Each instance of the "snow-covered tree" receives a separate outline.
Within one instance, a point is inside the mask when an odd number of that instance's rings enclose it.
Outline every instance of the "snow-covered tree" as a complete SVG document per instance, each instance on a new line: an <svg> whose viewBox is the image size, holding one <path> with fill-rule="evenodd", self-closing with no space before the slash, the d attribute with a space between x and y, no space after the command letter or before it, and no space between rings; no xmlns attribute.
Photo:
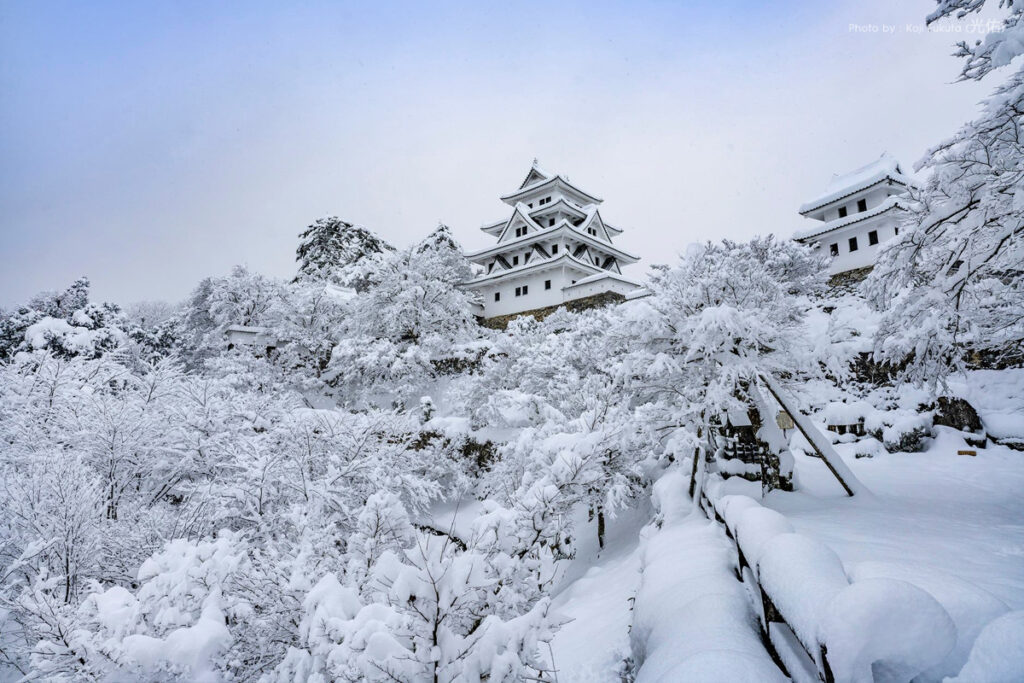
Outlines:
<svg viewBox="0 0 1024 683"><path fill-rule="evenodd" d="M205 361L226 349L228 343L223 331L231 324L255 327L272 327L279 324L286 288L284 283L251 271L243 266L235 266L228 276L204 278L195 288L170 324L177 349L190 368L200 367Z"/></svg>
<svg viewBox="0 0 1024 683"><path fill-rule="evenodd" d="M336 217L327 217L316 221L300 234L300 243L295 256L299 264L298 278L326 279L361 290L373 281L371 265L383 256L395 251L394 247L366 228L346 222Z"/></svg>
<svg viewBox="0 0 1024 683"><path fill-rule="evenodd" d="M70 357L79 355L98 357L126 344L131 325L118 306L111 303L95 303L89 301L89 279L82 277L63 292L44 292L37 295L26 304L9 313L0 312L0 360L11 357L19 351L44 350Z"/></svg>
<svg viewBox="0 0 1024 683"><path fill-rule="evenodd" d="M919 384L941 385L950 372L962 367L967 353L978 352L997 355L1018 353L1024 338L1024 286L1021 275L1024 258L1024 89L1024 69L1018 68L983 104L982 115L947 140L932 148L916 166L928 176L923 188L912 191L913 204L901 226L899 238L886 244L866 285L867 297L884 313L876 340L876 356L887 363L904 366L907 378ZM975 45L960 44L960 53L966 60L962 77L980 79L1024 53L1022 8L1009 3L1003 31L990 33ZM944 0L929 20L950 16L963 17L982 8L982 0Z"/></svg>
<svg viewBox="0 0 1024 683"><path fill-rule="evenodd" d="M723 242L691 246L678 266L658 268L650 282L654 294L628 323L640 346L627 363L638 377L638 393L643 403L640 414L655 439L664 444L667 453L685 453L695 446L696 426L706 427L722 410L745 409L751 398L746 389L762 374L783 375L816 370L811 347L800 329L814 297L823 290L825 279L824 262L802 245L768 236L745 243Z"/></svg>
<svg viewBox="0 0 1024 683"><path fill-rule="evenodd" d="M964 41L958 42L956 56L965 58L960 80L972 79L980 80L993 71L1008 65L1024 51L1024 6L1011 0L1000 0L998 6L1006 12L1002 20L992 20L983 24L981 19L975 17L976 33L984 33L984 39L976 40L973 45ZM990 0L936 0L937 7L927 18L928 25L950 18L962 20L980 12L984 7L996 4Z"/></svg>

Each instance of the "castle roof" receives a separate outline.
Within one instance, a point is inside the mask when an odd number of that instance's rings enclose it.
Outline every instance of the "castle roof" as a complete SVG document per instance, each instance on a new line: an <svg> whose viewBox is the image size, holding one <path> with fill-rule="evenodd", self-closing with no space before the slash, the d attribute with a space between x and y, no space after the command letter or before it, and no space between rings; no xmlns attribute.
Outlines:
<svg viewBox="0 0 1024 683"><path fill-rule="evenodd" d="M574 226L564 219L553 227L545 228L540 228L523 236L502 242L488 248L474 252L467 253L466 258L472 262L477 262L504 252L527 246L533 243L566 236L599 250L606 252L615 256L625 263L633 263L639 261L639 257L623 250L606 241L596 238Z"/></svg>
<svg viewBox="0 0 1024 683"><path fill-rule="evenodd" d="M906 209L907 205L906 200L898 196L891 196L877 206L870 209L826 222L816 224L812 227L804 230L796 231L793 235L793 239L797 241L804 241L819 237L827 233L844 228L859 222L884 214L897 208Z"/></svg>
<svg viewBox="0 0 1024 683"><path fill-rule="evenodd" d="M546 178L538 178L533 182L520 188L514 192L500 197L501 200L509 204L515 204L523 197L549 188L553 189L557 187L562 190L574 194L589 203L600 204L603 200L582 190L571 183L568 179L561 175L557 175ZM528 181L534 169L531 169L531 173L527 177Z"/></svg>
<svg viewBox="0 0 1024 683"><path fill-rule="evenodd" d="M799 214L805 215L836 201L857 193L883 182L894 182L905 186L915 184L914 179L903 173L901 166L893 156L886 152L875 161L845 174L834 174L824 193L799 207Z"/></svg>

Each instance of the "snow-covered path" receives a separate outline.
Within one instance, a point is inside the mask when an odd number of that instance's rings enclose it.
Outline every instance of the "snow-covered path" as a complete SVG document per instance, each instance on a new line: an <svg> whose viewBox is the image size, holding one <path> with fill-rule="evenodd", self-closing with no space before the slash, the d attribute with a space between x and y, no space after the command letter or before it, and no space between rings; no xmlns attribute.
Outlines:
<svg viewBox="0 0 1024 683"><path fill-rule="evenodd" d="M606 548L598 554L596 548L580 548L576 562L589 567L582 575L566 585L553 600L553 609L572 621L562 626L551 645L559 683L618 683L620 666L630 653L629 630L632 619L632 602L640 580L639 530L651 518L645 505L643 509L627 511L609 524ZM581 529L585 533L593 530Z"/></svg>

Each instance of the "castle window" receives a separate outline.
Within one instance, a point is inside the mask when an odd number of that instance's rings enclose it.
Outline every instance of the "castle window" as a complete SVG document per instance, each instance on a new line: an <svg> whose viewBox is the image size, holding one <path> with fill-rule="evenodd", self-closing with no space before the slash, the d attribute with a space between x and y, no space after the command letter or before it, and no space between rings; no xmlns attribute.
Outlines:
<svg viewBox="0 0 1024 683"><path fill-rule="evenodd" d="M550 290L551 288L551 280L546 280L545 283L545 290Z"/></svg>
<svg viewBox="0 0 1024 683"><path fill-rule="evenodd" d="M513 265L514 266L519 264L519 256L513 256L512 266Z"/></svg>
<svg viewBox="0 0 1024 683"><path fill-rule="evenodd" d="M866 199L860 199L857 204L857 208L858 212L862 212L867 210L867 206Z"/></svg>
<svg viewBox="0 0 1024 683"><path fill-rule="evenodd" d="M899 227L896 227L895 230L895 235L899 235Z"/></svg>
<svg viewBox="0 0 1024 683"><path fill-rule="evenodd" d="M839 218L843 218L847 216L847 209L844 205L843 207L839 207L838 212L838 214Z"/></svg>
<svg viewBox="0 0 1024 683"><path fill-rule="evenodd" d="M554 219L553 217L549 219L549 224L548 222L549 227L554 226L555 222L555 217Z"/></svg>
<svg viewBox="0 0 1024 683"><path fill-rule="evenodd" d="M522 288L522 294L525 296L528 292L528 285L523 285Z"/></svg>
<svg viewBox="0 0 1024 683"><path fill-rule="evenodd" d="M500 301L500 292L495 292L494 295L494 301L496 302Z"/></svg>
<svg viewBox="0 0 1024 683"><path fill-rule="evenodd" d="M852 252L857 251L858 247L857 238L852 236L849 240L849 251Z"/></svg>
<svg viewBox="0 0 1024 683"><path fill-rule="evenodd" d="M522 287L516 287L515 290L515 296L517 297L521 296L522 292Z"/></svg>
<svg viewBox="0 0 1024 683"><path fill-rule="evenodd" d="M838 243L832 243L830 246L830 253L832 256L836 256L839 254L839 250Z"/></svg>
<svg viewBox="0 0 1024 683"><path fill-rule="evenodd" d="M553 244L551 248L551 253L553 254L557 254L559 249L559 245L557 244Z"/></svg>
<svg viewBox="0 0 1024 683"><path fill-rule="evenodd" d="M868 233L869 241L869 245L874 245L878 244L878 235L877 231L873 230Z"/></svg>

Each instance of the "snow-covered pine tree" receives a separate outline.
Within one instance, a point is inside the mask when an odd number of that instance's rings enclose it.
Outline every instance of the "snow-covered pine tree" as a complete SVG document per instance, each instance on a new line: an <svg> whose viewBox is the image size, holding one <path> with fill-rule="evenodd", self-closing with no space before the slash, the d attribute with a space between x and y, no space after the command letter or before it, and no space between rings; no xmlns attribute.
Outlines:
<svg viewBox="0 0 1024 683"><path fill-rule="evenodd" d="M317 220L300 234L300 243L296 252L296 258L299 264L298 277L328 279L342 285L355 287L360 292L373 280L364 273L355 272L354 267L367 264L362 262L368 259L372 260L395 251L394 247L366 228L342 220L335 216Z"/></svg>

